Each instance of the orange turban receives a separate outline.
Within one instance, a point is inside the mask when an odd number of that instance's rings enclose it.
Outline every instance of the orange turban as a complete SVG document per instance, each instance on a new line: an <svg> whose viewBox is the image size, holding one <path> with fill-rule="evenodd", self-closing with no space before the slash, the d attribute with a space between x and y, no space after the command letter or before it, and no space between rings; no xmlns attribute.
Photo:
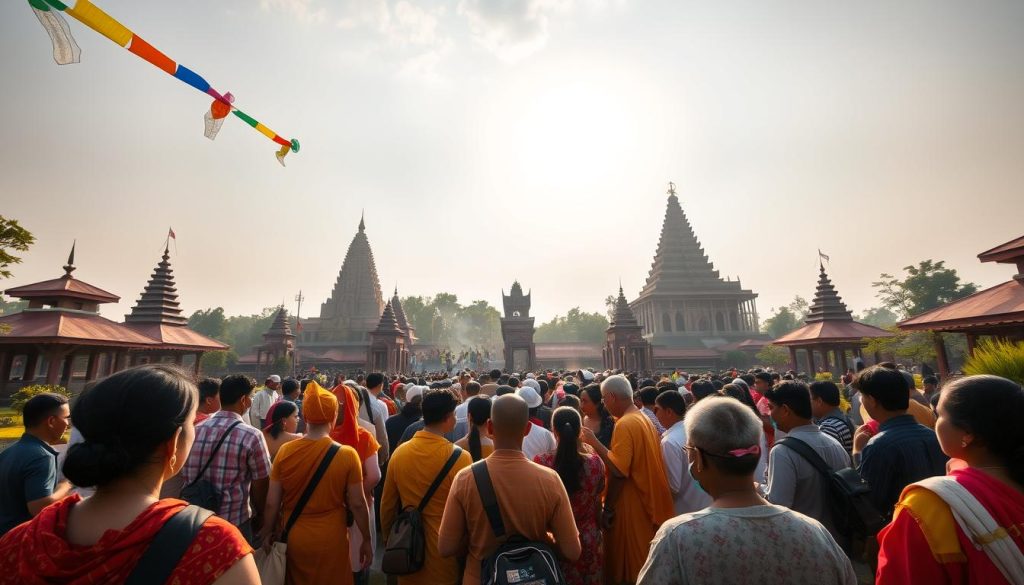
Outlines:
<svg viewBox="0 0 1024 585"><path fill-rule="evenodd" d="M316 382L312 381L307 386L303 398L303 417L308 424L335 424L339 407L337 398L330 392L324 389Z"/></svg>

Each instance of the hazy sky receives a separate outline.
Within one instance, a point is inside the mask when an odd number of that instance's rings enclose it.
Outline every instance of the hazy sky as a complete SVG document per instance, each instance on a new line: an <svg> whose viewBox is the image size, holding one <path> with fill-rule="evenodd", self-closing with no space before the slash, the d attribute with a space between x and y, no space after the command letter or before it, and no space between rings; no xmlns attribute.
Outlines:
<svg viewBox="0 0 1024 585"><path fill-rule="evenodd" d="M255 312L305 292L304 316L316 315L330 291L363 209L385 294L397 283L403 295L454 291L463 302L483 298L497 306L514 278L533 291L534 315L543 320L574 306L597 311L622 280L628 298L635 298L649 270L664 215L666 181L675 180L683 207L717 269L755 291L761 318L796 295L813 295L818 247L831 256L830 275L855 312L877 304L870 282L925 258L941 259L983 287L1009 279L1012 267L978 264L976 253L1020 235L1024 198L1024 4L1018 1L702 2L635 0L373 0L153 1L95 0L99 6L176 60L237 97L236 105L284 136L299 138L303 149L281 168L272 156L276 146L232 116L213 143L203 137L203 116L211 100L69 18L69 24L82 50L81 64L54 65L49 40L24 1L0 3L0 214L19 219L39 240L4 288L58 276L73 238L78 240L76 276L121 295L122 303L103 312L116 320L131 308L159 258L168 225L178 233L173 265L185 311L220 305L230 314Z"/></svg>

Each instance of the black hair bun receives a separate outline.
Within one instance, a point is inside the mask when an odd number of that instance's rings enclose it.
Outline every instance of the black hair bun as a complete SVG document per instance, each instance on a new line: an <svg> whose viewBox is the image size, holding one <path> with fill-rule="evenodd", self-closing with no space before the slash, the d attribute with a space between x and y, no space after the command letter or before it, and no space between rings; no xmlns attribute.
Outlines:
<svg viewBox="0 0 1024 585"><path fill-rule="evenodd" d="M101 483L106 483L120 478L129 470L131 458L129 453L122 446L86 441L71 446L63 465L63 473L72 484L79 487L93 487Z"/></svg>

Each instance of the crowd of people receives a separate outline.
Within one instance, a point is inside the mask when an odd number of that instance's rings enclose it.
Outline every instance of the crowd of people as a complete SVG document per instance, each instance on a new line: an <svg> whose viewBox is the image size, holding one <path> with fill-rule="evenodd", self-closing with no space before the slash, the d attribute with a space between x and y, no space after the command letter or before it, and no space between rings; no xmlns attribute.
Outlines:
<svg viewBox="0 0 1024 585"><path fill-rule="evenodd" d="M243 374L195 381L171 365L149 365L118 372L85 389L72 403L58 394L37 394L24 407L25 435L0 455L0 583L100 583L255 584L277 543L286 543L285 582L291 585L365 583L375 570L401 585L533 583L673 585L687 583L858 584L856 565L869 567L876 583L1024 584L1024 391L1016 382L993 376L961 377L942 382L928 376L918 391L913 374L886 362L832 381L760 368L689 376L686 372L545 371L522 373L465 370L422 377L376 374L296 379L269 375L262 386ZM70 425L74 426L65 455L55 451Z"/></svg>

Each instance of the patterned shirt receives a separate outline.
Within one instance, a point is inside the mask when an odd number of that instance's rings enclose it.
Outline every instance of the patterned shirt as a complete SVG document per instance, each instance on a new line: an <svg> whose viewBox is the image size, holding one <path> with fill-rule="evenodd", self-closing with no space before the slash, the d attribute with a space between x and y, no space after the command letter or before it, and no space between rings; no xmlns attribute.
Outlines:
<svg viewBox="0 0 1024 585"><path fill-rule="evenodd" d="M835 439L844 447L848 454L852 452L853 444L853 422L837 408L831 413L817 421L818 426L821 431Z"/></svg>
<svg viewBox="0 0 1024 585"><path fill-rule="evenodd" d="M236 526L240 526L251 518L252 513L249 501L251 482L269 477L271 466L268 449L262 432L243 423L231 429L230 434L222 443L203 477L211 482L221 495L220 507L217 514ZM242 419L237 413L221 410L196 427L196 437L187 461L181 472L186 485L195 480L199 472L210 458L214 448L229 426Z"/></svg>
<svg viewBox="0 0 1024 585"><path fill-rule="evenodd" d="M694 513L681 515L664 523L653 540L647 560L639 575L638 585L659 585L756 583L760 585L812 584L817 585L857 585L857 579L850 561L821 524L801 514L776 505L764 505L741 508L708 508Z"/></svg>

